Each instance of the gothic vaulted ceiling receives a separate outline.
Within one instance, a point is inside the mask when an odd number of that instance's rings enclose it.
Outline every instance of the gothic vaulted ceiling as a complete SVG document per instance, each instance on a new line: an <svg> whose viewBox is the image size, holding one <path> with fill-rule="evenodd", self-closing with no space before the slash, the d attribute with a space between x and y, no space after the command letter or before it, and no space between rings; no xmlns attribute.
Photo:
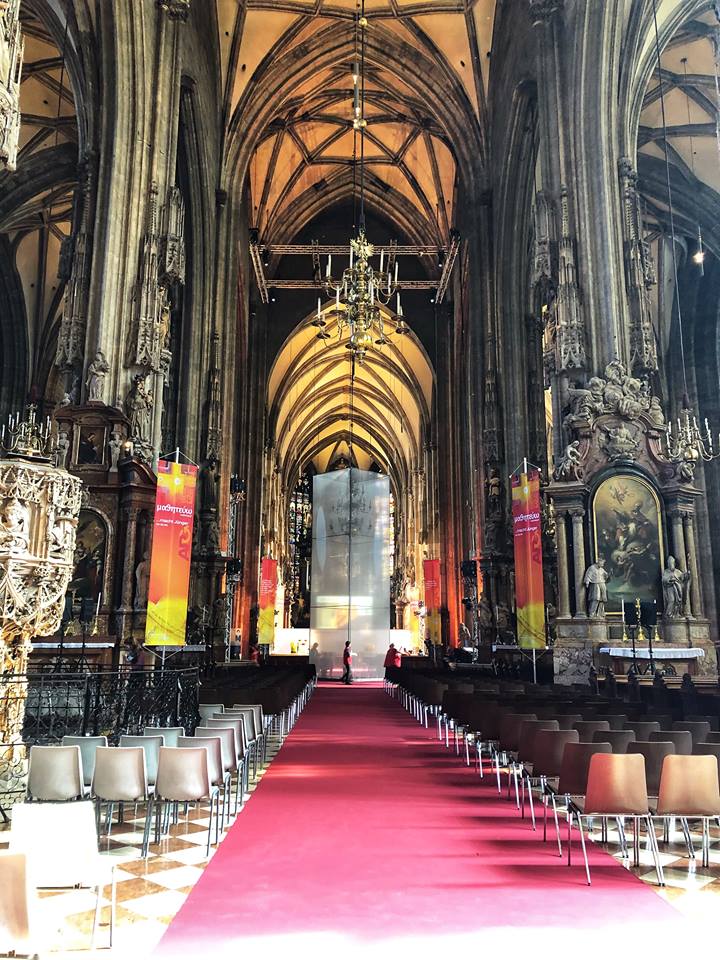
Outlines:
<svg viewBox="0 0 720 960"><path fill-rule="evenodd" d="M445 243L456 213L456 146L442 122L443 97L461 104L468 117L484 123L495 0L366 0L368 43L396 49L406 61L433 62L440 71L447 89L437 88L436 103L429 103L397 63L369 54L366 71L366 174L368 191L402 213L400 223L415 223L415 239ZM256 142L248 173L252 219L265 243L283 238L283 229L288 216L301 227L303 208L324 193L330 202L352 192L353 160L359 145L352 128L352 50L346 48L336 59L309 70L279 101L274 115ZM356 0L250 0L242 6L235 0L217 0L227 118L231 118L278 59L299 50L309 41L320 50L343 31L353 38Z"/></svg>

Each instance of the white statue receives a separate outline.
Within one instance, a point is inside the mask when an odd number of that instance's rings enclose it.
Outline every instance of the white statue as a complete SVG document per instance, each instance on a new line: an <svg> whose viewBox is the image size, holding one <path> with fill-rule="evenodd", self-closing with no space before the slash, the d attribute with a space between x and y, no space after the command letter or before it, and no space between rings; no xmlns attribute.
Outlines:
<svg viewBox="0 0 720 960"><path fill-rule="evenodd" d="M88 402L103 402L104 382L109 369L109 366L102 352L98 350L94 359L89 365L88 368L86 384L87 388L87 398Z"/></svg>
<svg viewBox="0 0 720 960"><path fill-rule="evenodd" d="M2 515L2 523L0 523L0 548L24 552L28 550L30 533L30 516L29 509L17 499L12 498L5 502Z"/></svg>
<svg viewBox="0 0 720 960"><path fill-rule="evenodd" d="M110 472L117 472L119 456L122 446L122 435L115 429L111 434L108 443L110 454Z"/></svg>
<svg viewBox="0 0 720 960"><path fill-rule="evenodd" d="M66 468L68 453L70 444L68 434L65 430L61 430L58 435L57 444L57 466L61 468Z"/></svg>
<svg viewBox="0 0 720 960"><path fill-rule="evenodd" d="M605 568L605 561L601 556L587 568L583 581L587 594L587 615L592 618L605 616L605 605L607 601L607 587L608 573Z"/></svg>
<svg viewBox="0 0 720 960"><path fill-rule="evenodd" d="M685 591L691 575L689 571L683 571L679 569L673 556L668 556L667 565L662 575L662 585L665 617L669 619L675 619L682 616L684 607Z"/></svg>

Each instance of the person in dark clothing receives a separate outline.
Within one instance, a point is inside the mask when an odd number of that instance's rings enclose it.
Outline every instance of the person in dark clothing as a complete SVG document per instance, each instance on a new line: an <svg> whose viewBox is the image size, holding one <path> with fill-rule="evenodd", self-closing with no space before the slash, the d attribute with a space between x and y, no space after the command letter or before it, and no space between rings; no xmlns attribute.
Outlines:
<svg viewBox="0 0 720 960"><path fill-rule="evenodd" d="M343 653L343 670L342 681L346 684L352 684L353 680L352 667L352 659L351 640L346 641Z"/></svg>

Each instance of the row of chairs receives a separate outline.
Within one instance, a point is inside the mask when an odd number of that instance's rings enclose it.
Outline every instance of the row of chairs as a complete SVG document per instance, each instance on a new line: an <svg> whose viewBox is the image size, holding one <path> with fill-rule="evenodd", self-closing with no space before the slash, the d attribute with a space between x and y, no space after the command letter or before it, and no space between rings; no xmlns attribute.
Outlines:
<svg viewBox="0 0 720 960"><path fill-rule="evenodd" d="M297 678L285 683L274 701L271 687L262 703L245 701L228 708L221 703L200 705L201 723L189 737L182 727L145 727L142 735L121 735L118 746L109 746L106 737L68 738L59 746L30 746L27 802L13 806L8 850L0 851L0 885L6 893L0 901L0 951L36 953L37 931L31 936L32 927L44 926L34 906L36 888L92 886L97 894L92 940L94 946L103 887L111 885L110 940L112 944L115 915L115 879L112 859L97 852L102 806L106 804L106 830L111 825L115 804L121 821L124 804L146 805L142 852L146 857L154 821L155 839L168 830L171 817L178 818L179 804L210 802L206 855L209 851L214 828L216 842L229 817L232 783L236 779L235 810L246 799L251 773L256 778L260 767L267 762L267 741L274 732L284 735L291 728L315 687L313 678L303 678L303 689L297 689Z"/></svg>
<svg viewBox="0 0 720 960"><path fill-rule="evenodd" d="M470 746L474 749L476 767L482 777L485 758L491 762L501 792L501 769L507 770L509 799L514 785L516 802L523 816L527 796L533 829L536 825L532 791L538 792L545 807L543 838L547 839L547 811L552 808L559 854L563 853L557 815L559 800L568 818L568 863L571 859L570 833L575 822L579 828L588 884L591 880L582 824L599 817L603 839L607 836L607 820L616 819L623 856L629 855L623 824L628 818L634 823L634 850L637 863L640 826L644 826L661 885L664 880L653 819L661 818L666 839L671 821L679 819L690 857L695 858L688 821L701 821L703 865L709 862L709 823L720 816L720 736L716 717L672 721L671 717L639 718L618 711L618 706L577 690L574 697L564 688L553 696L519 685L463 685L414 674L389 676L386 688L426 727L429 715L437 718L438 736L449 750L451 730L457 754L464 740L466 764L470 762Z"/></svg>

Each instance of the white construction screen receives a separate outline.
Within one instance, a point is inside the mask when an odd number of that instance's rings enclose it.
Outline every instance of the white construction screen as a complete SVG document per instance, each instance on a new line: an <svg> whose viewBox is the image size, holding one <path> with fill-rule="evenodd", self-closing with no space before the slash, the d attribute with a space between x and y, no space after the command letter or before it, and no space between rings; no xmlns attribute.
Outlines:
<svg viewBox="0 0 720 960"><path fill-rule="evenodd" d="M350 469L315 476L313 480L313 514L310 629L311 656L320 676L339 676L342 672L342 653L346 641L351 640L353 654L353 671L355 679L382 677L384 657L390 638L390 546L389 477L376 473Z"/></svg>

